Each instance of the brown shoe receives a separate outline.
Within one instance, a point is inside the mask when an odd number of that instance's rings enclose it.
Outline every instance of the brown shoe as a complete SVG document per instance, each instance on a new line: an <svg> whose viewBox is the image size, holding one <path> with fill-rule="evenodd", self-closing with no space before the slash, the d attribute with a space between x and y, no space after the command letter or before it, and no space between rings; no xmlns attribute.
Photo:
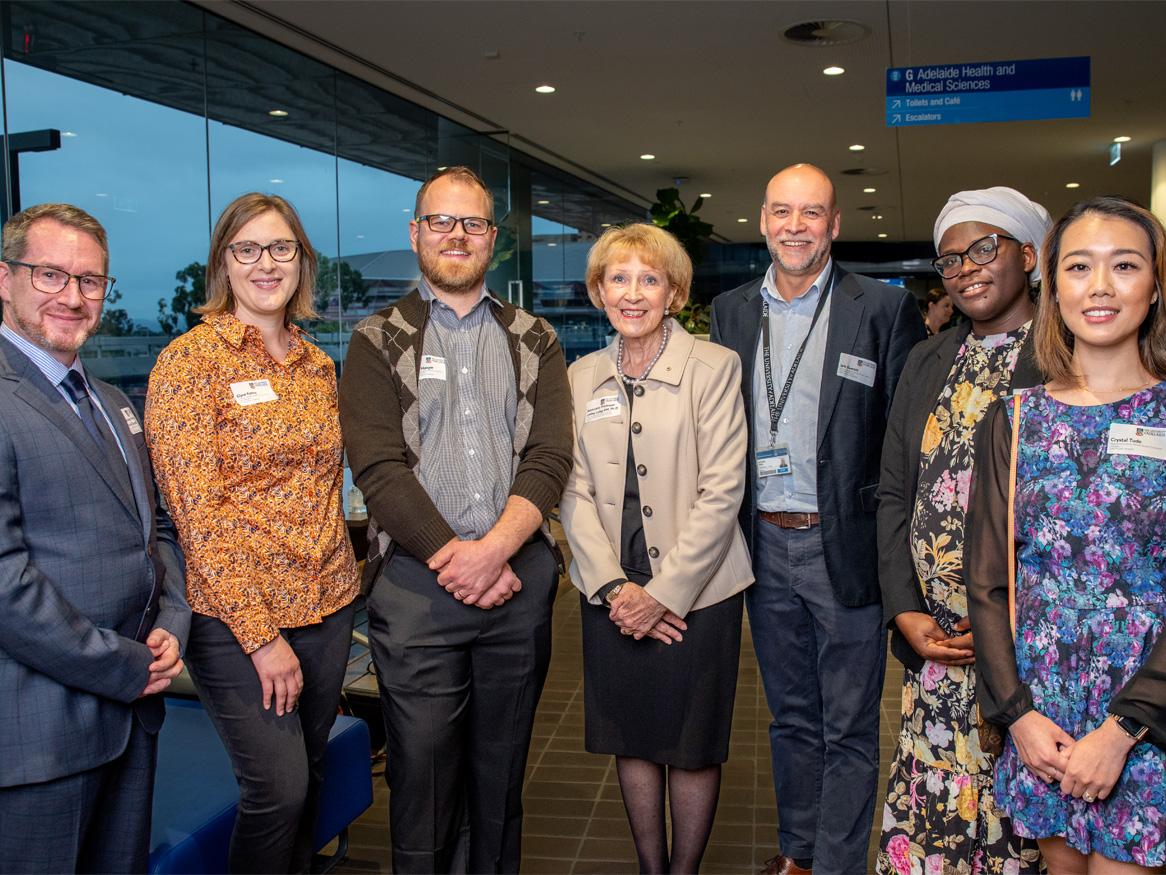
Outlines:
<svg viewBox="0 0 1166 875"><path fill-rule="evenodd" d="M812 875L812 869L800 867L790 857L779 854L766 861L758 875Z"/></svg>

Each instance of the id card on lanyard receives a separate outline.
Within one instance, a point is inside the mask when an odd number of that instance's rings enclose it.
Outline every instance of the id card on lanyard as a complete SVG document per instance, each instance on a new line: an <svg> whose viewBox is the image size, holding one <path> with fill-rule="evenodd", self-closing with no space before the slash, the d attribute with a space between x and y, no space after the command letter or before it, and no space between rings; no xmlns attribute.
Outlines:
<svg viewBox="0 0 1166 875"><path fill-rule="evenodd" d="M769 303L763 296L762 309L763 364L770 419L770 444L768 449L758 449L755 454L758 478L792 475L792 461L788 446L776 444L781 415L788 400L799 365L815 327L826 305L837 278L836 270L832 270L830 279L819 298L810 326L796 353L779 397L775 394L770 337Z"/></svg>

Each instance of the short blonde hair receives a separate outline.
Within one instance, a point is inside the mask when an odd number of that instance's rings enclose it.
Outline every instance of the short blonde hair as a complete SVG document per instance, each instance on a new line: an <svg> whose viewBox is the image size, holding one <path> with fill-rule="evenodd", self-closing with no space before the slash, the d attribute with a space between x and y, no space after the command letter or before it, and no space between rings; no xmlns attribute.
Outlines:
<svg viewBox="0 0 1166 875"><path fill-rule="evenodd" d="M285 317L288 322L318 318L314 306L314 296L318 259L296 210L289 202L280 196L253 192L238 197L228 205L220 216L213 231L206 270L206 303L194 308L194 312L206 315L234 312L236 303L230 284L226 261L230 240L248 222L269 211L274 211L286 221L298 243L299 276L296 291L286 305Z"/></svg>
<svg viewBox="0 0 1166 875"><path fill-rule="evenodd" d="M85 211L73 205L62 203L44 203L30 207L15 214L4 224L1 260L7 262L23 260L26 251L28 232L35 223L42 220L51 220L89 235L97 242L103 253L103 271L109 272L109 251L106 231L99 221Z"/></svg>
<svg viewBox="0 0 1166 875"><path fill-rule="evenodd" d="M607 268L619 257L630 254L636 255L653 268L664 273L671 288L675 290L667 315L675 314L684 308L690 297L693 272L692 261L678 240L670 233L652 224L637 223L606 230L592 247L588 255L586 281L589 298L596 308L603 309L600 286Z"/></svg>
<svg viewBox="0 0 1166 875"><path fill-rule="evenodd" d="M494 198L493 193L481 177L470 168L463 165L457 165L440 170L431 176L423 183L416 196L414 215L415 220L420 216L424 197L434 183L443 178L448 178L461 184L480 189L483 193L487 202L489 215L482 217L494 222Z"/></svg>
<svg viewBox="0 0 1166 875"><path fill-rule="evenodd" d="M1155 215L1137 203L1120 196L1099 196L1076 204L1051 227L1041 251L1043 280L1034 328L1034 350L1037 364L1048 380L1072 383L1076 378L1071 366L1074 338L1061 316L1057 300L1057 264L1060 258L1062 237L1070 225L1090 214L1132 222L1147 234L1150 246L1156 301L1151 304L1139 331L1139 352L1142 365L1158 380L1166 379L1166 308L1161 298L1166 283L1166 231Z"/></svg>

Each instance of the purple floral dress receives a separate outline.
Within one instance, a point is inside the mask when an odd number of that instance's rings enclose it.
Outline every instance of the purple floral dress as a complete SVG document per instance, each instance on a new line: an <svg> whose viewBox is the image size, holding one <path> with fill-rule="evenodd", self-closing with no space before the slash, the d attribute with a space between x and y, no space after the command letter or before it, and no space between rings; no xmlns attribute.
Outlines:
<svg viewBox="0 0 1166 875"><path fill-rule="evenodd" d="M1116 403L1085 407L1062 404L1040 387L1023 392L1015 522L1018 553L1016 668L1021 682L1030 689L1034 707L1077 739L1103 723L1112 697L1141 669L1162 634L1166 611L1166 461L1149 456L1108 451L1111 423L1166 427L1166 383L1160 383ZM1084 854L1097 852L1111 859L1152 867L1166 864L1166 752L1147 742L1134 746L1110 798L1091 803L1064 795L1057 785L1046 785L1024 766L1010 738L995 771L994 788L998 804L1009 813L1017 834L1039 838L1063 835L1069 846Z"/></svg>

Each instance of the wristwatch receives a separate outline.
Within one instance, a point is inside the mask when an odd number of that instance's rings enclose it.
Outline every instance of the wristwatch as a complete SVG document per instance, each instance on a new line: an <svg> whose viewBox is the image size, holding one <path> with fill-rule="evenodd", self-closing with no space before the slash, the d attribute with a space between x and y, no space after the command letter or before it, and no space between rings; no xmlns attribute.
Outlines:
<svg viewBox="0 0 1166 875"><path fill-rule="evenodd" d="M1113 714L1112 717L1119 729L1136 743L1143 741L1150 728L1129 717Z"/></svg>
<svg viewBox="0 0 1166 875"><path fill-rule="evenodd" d="M623 583L617 583L615 586L611 587L603 597L606 604L610 606L611 604L620 593L625 584Z"/></svg>

